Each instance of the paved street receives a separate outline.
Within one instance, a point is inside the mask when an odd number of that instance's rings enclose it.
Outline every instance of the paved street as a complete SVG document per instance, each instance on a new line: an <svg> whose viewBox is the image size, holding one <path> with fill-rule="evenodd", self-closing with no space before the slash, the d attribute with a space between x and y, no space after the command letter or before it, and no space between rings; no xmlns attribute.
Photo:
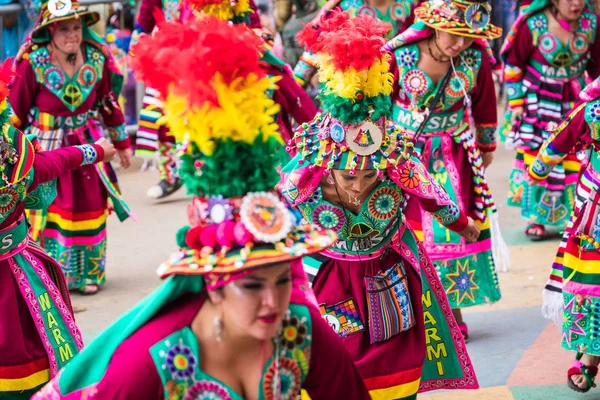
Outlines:
<svg viewBox="0 0 600 400"><path fill-rule="evenodd" d="M574 399L587 400L600 398L600 389L584 395L570 391L566 385L566 371L570 366L573 355L561 349L559 331L553 324L543 318L540 313L541 295L558 242L554 240L537 244L528 243L522 232L524 227L516 209L510 209L504 205L508 186L507 180L512 162L510 152L500 148L489 173L489 179L499 207L501 226L512 253L512 269L500 276L503 299L495 305L475 307L466 311L465 319L471 330L471 340L468 346L482 389L476 391L436 393L418 397L424 400L476 399L481 400L563 400ZM157 286L156 267L176 248L174 236L177 229L185 224L187 200L182 190L164 202L156 203L146 198L145 192L157 179L157 172L139 170L139 160L129 171L118 171L126 199L139 218L137 222L129 221L122 224L113 216L109 221L107 284L98 295L89 297L73 294L74 305L88 308L76 316L87 343L114 319Z"/></svg>

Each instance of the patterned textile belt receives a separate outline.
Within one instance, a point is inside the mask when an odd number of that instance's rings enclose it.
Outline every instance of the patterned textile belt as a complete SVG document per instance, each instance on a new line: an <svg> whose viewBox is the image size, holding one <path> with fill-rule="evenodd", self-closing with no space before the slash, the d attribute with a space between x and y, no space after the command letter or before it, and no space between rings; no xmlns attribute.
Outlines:
<svg viewBox="0 0 600 400"><path fill-rule="evenodd" d="M464 110L462 109L455 112L434 112L428 120L423 132L442 132L458 126L464 120ZM393 109L393 117L394 121L407 130L415 131L420 127L421 122L414 118L413 113L407 110L398 104L394 104Z"/></svg>
<svg viewBox="0 0 600 400"><path fill-rule="evenodd" d="M559 67L543 64L535 60L530 60L530 64L535 70L541 74L542 81L547 81L551 83L553 81L567 82L580 77L584 72L590 58L589 55L583 58L571 65L563 67Z"/></svg>
<svg viewBox="0 0 600 400"><path fill-rule="evenodd" d="M85 126L90 118L98 119L98 112L90 110L88 112L65 117L55 116L48 113L42 112L34 108L32 118L32 124L41 130L47 131L51 130L64 129L66 130L79 128Z"/></svg>
<svg viewBox="0 0 600 400"><path fill-rule="evenodd" d="M28 228L26 219L23 216L20 220L12 224L6 228L0 231L0 260L7 259L22 250L26 245L28 241Z"/></svg>

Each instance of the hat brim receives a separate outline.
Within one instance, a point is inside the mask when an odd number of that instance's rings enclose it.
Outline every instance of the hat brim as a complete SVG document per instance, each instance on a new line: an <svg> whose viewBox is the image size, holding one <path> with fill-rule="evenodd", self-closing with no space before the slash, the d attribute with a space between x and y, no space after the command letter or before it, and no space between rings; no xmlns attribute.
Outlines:
<svg viewBox="0 0 600 400"><path fill-rule="evenodd" d="M68 14L59 17L52 15L48 18L44 19L37 25L32 29L31 37L35 39L37 37L47 28L52 24L57 22L80 18L85 22L88 27L92 26L100 20L100 16L98 12L90 10L85 7L78 6L71 9Z"/></svg>
<svg viewBox="0 0 600 400"><path fill-rule="evenodd" d="M300 242L295 242L289 246L282 247L268 244L256 245L247 256L243 264L237 265L240 258L240 248L229 251L224 257L218 260L216 264L210 263L208 257L200 258L197 251L190 250L183 250L172 254L169 260L160 266L158 273L161 279L174 275L208 275L238 273L238 272L270 266L275 264L297 260L305 256L320 252L331 246L337 238L335 232L330 230L312 231L310 238Z"/></svg>
<svg viewBox="0 0 600 400"><path fill-rule="evenodd" d="M484 28L477 29L470 26L464 20L462 21L453 20L452 22L447 21L435 21L433 13L434 10L429 2L425 2L415 9L415 19L422 22L429 27L439 31L447 32L448 33L465 37L476 38L491 40L500 38L502 34L502 29L488 22ZM450 27L447 25L449 24L453 25Z"/></svg>

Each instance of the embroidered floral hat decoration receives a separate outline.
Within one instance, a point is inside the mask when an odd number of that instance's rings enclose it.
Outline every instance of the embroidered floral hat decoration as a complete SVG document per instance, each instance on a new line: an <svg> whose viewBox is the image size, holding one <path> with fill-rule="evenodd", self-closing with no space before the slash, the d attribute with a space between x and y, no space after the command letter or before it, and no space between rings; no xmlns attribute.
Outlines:
<svg viewBox="0 0 600 400"><path fill-rule="evenodd" d="M30 35L33 40L40 39L45 40L49 40L50 36L47 28L52 24L56 22L68 20L76 18L82 18L88 28L99 21L100 17L99 13L90 10L86 7L82 5L77 1L67 0L50 0L44 2L41 6L39 17Z"/></svg>
<svg viewBox="0 0 600 400"><path fill-rule="evenodd" d="M178 243L182 249L160 266L159 274L164 277L174 274L203 274L209 281L227 279L256 267L297 259L304 255L320 251L332 244L336 234L329 231L317 231L308 226L299 226L299 220L273 190L278 180L276 147L282 143L273 117L279 109L267 93L275 88L275 79L269 77L260 65L261 39L243 25L234 25L211 16L184 24L166 21L153 36L142 36L136 47L132 66L139 79L160 92L163 102L165 121L181 147L181 177L194 198L188 209L190 226L178 231Z"/></svg>
<svg viewBox="0 0 600 400"><path fill-rule="evenodd" d="M491 24L491 7L487 0L430 0L423 3L415 9L415 13L416 21L421 21L430 27L435 29L457 35L475 38L481 38L490 40L501 37L502 29Z"/></svg>
<svg viewBox="0 0 600 400"><path fill-rule="evenodd" d="M333 169L348 170L352 173L358 170L373 169L384 170L389 165L395 165L409 153L407 147L411 146L411 141L401 134L391 119L391 95L393 77L389 70L390 55L380 50L385 41L384 36L392 26L363 13L353 19L347 11L333 11L323 16L314 24L306 26L298 35L298 41L313 53L319 69L321 112L309 123L302 124L288 143L288 151L297 150L301 164L305 162L324 169L327 174Z"/></svg>
<svg viewBox="0 0 600 400"><path fill-rule="evenodd" d="M391 95L393 78L389 70L390 54L382 49L385 33L390 29L390 25L363 13L354 18L346 11L333 11L328 16L323 15L314 25L308 25L299 33L298 38L314 55L319 69L320 95L322 110L310 123L301 124L288 144L288 151L297 150L297 154L282 170L282 178L278 188L289 204L298 205L309 199L321 182L322 178L333 170L345 170L352 174L362 170L378 170L380 179L390 179L406 192L413 193L437 190L431 183L423 166L413 155L413 142L391 119ZM446 193L437 193L445 201L450 201Z"/></svg>

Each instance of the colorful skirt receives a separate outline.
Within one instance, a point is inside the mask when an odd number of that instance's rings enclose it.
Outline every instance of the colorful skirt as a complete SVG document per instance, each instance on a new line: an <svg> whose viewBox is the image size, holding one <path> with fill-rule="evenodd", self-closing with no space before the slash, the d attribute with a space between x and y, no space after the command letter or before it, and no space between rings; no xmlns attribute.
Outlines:
<svg viewBox="0 0 600 400"><path fill-rule="evenodd" d="M533 150L526 148L518 148L513 170L510 175L508 206L521 207L521 215L527 220L538 224L561 227L565 227L569 219L575 203L575 192L580 171L581 163L575 153L569 154L560 164L555 167L546 181L533 184L528 182L524 179L530 166L536 158L539 149Z"/></svg>
<svg viewBox="0 0 600 400"><path fill-rule="evenodd" d="M399 247L390 247L379 257L369 259L365 257L330 258L318 267L318 271L312 285L323 317L339 336L351 355L360 372L373 399L416 399L417 393L440 389L466 389L478 387L477 380L461 334L455 322L434 268L412 231L406 228L403 233Z"/></svg>
<svg viewBox="0 0 600 400"><path fill-rule="evenodd" d="M485 213L486 217L482 219L477 217L475 210L485 211L482 207L476 193L482 191L475 184L474 174L472 164L464 147L452 134L430 134L423 138L424 142L421 154L421 160L438 183L444 187L452 199L462 210L475 219L481 231L477 242L469 243L457 233L451 231L437 221L432 215L421 208L417 200L409 200L405 213L407 221L424 245L431 260L435 266L447 295L451 308L460 308L489 303L497 302L501 297L498 278L492 250L491 214Z"/></svg>
<svg viewBox="0 0 600 400"><path fill-rule="evenodd" d="M588 169L582 174L577 189L577 200L575 210L560 246L553 264L550 278L544 291L544 315L551 318L557 316L557 310L562 311L562 320L556 321L561 323L563 332L561 345L566 349L600 356L600 194L598 190L600 185L600 173Z"/></svg>
<svg viewBox="0 0 600 400"><path fill-rule="evenodd" d="M30 241L14 254L0 256L0 307L4 310L0 314L0 399L28 399L56 374L58 370L74 357L83 346L83 340L74 320L69 296L63 274L57 264L45 254L35 242Z"/></svg>
<svg viewBox="0 0 600 400"><path fill-rule="evenodd" d="M105 284L106 244L106 222L110 204L121 221L133 215L119 194L116 175L109 163L100 163L93 165L84 165L74 171L66 171L57 178L56 191L56 198L49 207L30 211L29 215L32 237L42 243L45 249L62 267L70 289L81 288L88 284ZM54 136L61 138L54 141L47 150L65 145L73 146L93 142L102 135L96 122L90 121L86 126L67 132L65 137L62 130L48 131L37 130L42 144L47 137Z"/></svg>

